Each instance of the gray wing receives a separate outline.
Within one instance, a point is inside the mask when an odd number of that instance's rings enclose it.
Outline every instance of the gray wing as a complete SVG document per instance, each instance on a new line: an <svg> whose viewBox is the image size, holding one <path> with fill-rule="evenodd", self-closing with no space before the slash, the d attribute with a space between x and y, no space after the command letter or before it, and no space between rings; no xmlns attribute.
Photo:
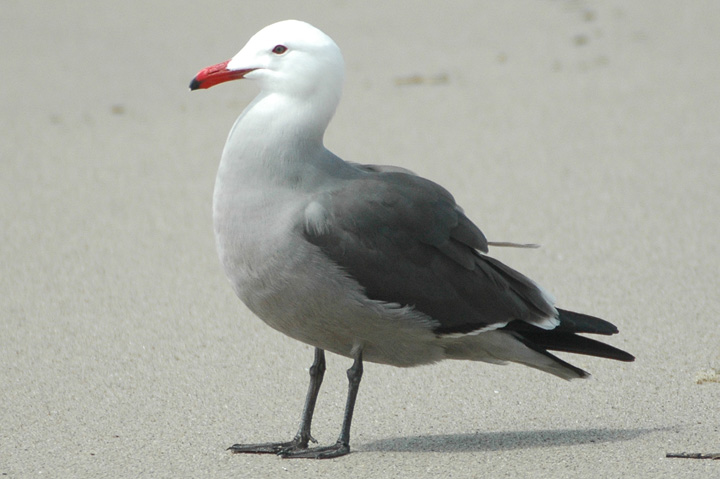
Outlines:
<svg viewBox="0 0 720 479"><path fill-rule="evenodd" d="M375 300L412 306L438 322L436 334L464 333L500 326L515 319L552 327L555 323L547 324L548 318L555 318L558 314L548 297L529 279L494 259L479 253L488 251L488 243L482 232L466 217L449 192L429 180L396 169L386 170L374 166L363 168L364 174L359 178L344 182L342 188L315 196L305 210L304 236L363 286L368 297Z"/></svg>

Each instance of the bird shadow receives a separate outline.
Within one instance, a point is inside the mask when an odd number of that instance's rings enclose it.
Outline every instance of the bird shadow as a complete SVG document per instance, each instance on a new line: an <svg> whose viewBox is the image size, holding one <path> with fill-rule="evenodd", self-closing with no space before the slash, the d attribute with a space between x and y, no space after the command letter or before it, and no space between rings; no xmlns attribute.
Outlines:
<svg viewBox="0 0 720 479"><path fill-rule="evenodd" d="M425 435L399 437L382 439L363 444L359 449L367 451L386 452L456 452L503 451L521 449L543 448L595 443L604 443L628 441L643 435L658 431L658 429L555 429L549 430L486 432L455 434Z"/></svg>

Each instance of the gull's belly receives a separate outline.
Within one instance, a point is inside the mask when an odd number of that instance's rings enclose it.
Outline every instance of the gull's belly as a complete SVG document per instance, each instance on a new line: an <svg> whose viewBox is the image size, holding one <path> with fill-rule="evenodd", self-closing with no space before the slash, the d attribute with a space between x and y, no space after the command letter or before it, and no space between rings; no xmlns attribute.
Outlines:
<svg viewBox="0 0 720 479"><path fill-rule="evenodd" d="M280 229L276 223L265 224L262 235L236 233L230 236L220 231L217 235L218 250L226 273L237 295L251 311L273 328L299 341L351 358L360 347L365 360L399 366L410 366L443 360L444 352L431 330L434 321L411 308L369 300L365 295L363 288L326 257L317 247L305 241L300 231L292 228Z"/></svg>

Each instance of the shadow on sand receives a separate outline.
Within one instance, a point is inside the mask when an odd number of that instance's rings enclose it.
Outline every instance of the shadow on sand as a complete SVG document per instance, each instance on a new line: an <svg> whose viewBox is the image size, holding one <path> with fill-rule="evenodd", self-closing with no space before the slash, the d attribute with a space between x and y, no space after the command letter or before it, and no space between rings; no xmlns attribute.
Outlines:
<svg viewBox="0 0 720 479"><path fill-rule="evenodd" d="M412 436L382 439L357 446L357 450L392 452L458 452L503 451L510 450L579 445L580 444L617 442L631 440L639 436L658 431L655 429L564 429L558 430L487 432L460 434Z"/></svg>

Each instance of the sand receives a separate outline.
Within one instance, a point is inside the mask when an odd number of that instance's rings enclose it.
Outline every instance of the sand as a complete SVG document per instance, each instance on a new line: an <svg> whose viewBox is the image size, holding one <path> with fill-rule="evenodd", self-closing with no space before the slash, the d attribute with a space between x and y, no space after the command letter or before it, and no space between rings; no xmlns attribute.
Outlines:
<svg viewBox="0 0 720 479"><path fill-rule="evenodd" d="M720 4L716 2L453 1L421 6L416 2L186 2L129 0L122 2L5 2L0 15L0 69L4 78L0 96L0 474L9 477L212 477L531 477L535 478L720 477L720 461L664 458L667 452L720 452L720 294L720 167ZM200 68L229 58L262 26L286 18L306 19L331 35L343 49L348 69L344 99L325 139L328 146L346 160L403 165L446 186L491 240L542 243L540 250L495 250L493 254L542 283L563 307L602 316L618 325L622 333L608 341L638 356L633 364L567 355L562 357L594 373L590 380L567 382L524 367L452 362L406 370L367 363L355 414L351 455L333 461L288 461L270 456L232 455L224 450L234 442L289 439L296 431L313 350L266 327L234 297L215 256L210 207L215 170L229 127L257 90L251 82L237 82L190 94L186 86ZM330 355L313 431L320 443L332 443L339 433L349 359Z"/></svg>

